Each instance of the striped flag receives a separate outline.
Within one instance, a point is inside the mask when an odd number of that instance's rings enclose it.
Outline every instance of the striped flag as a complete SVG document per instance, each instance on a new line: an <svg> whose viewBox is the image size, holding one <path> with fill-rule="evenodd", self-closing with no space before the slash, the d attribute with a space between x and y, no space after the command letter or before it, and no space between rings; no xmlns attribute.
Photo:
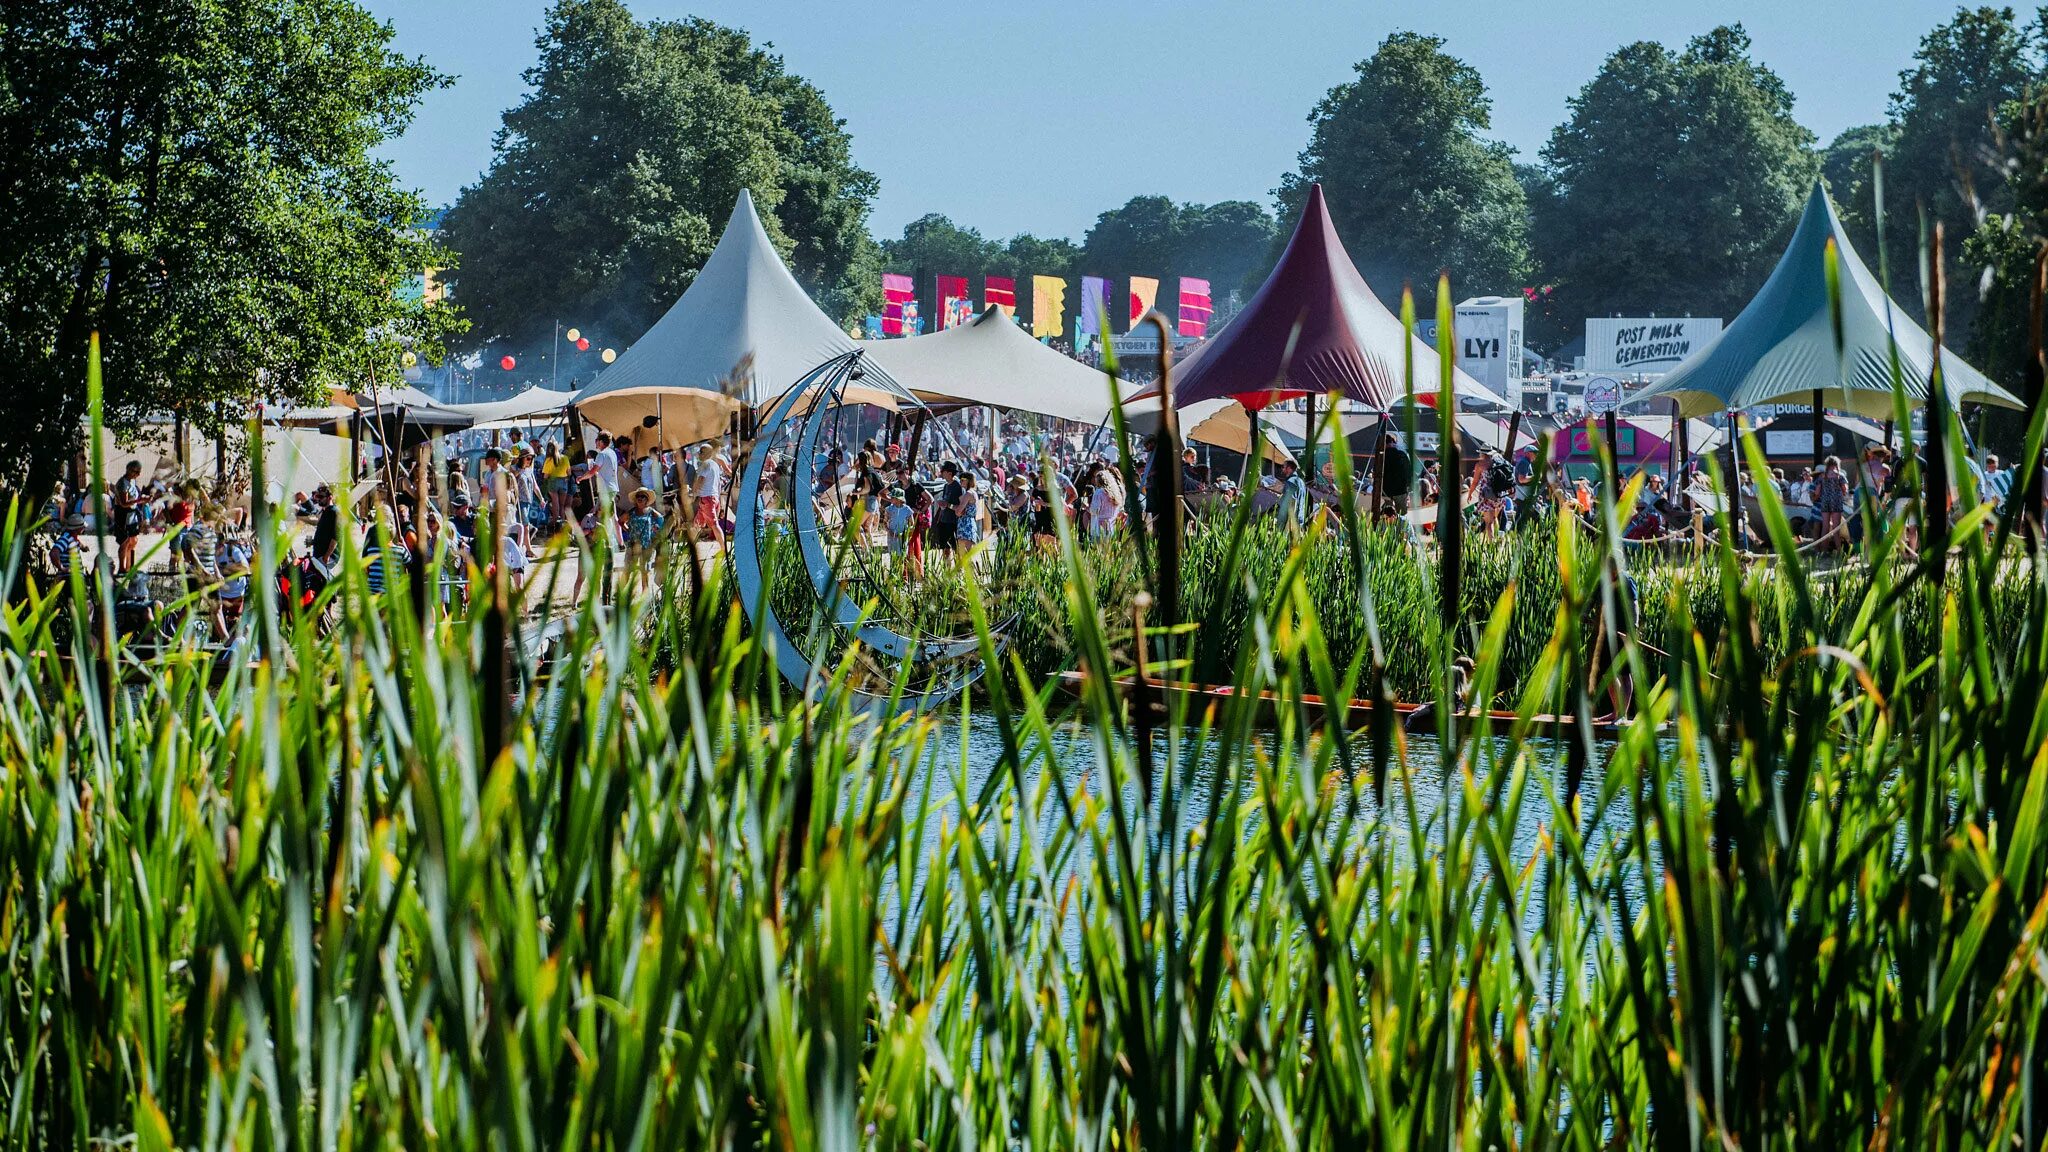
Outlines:
<svg viewBox="0 0 2048 1152"><path fill-rule="evenodd" d="M1015 282L1013 278L992 276L984 276L984 308L991 305L1000 307L1006 317L1014 318L1016 307Z"/></svg>
<svg viewBox="0 0 2048 1152"><path fill-rule="evenodd" d="M909 329L908 319L915 313L915 285L911 276L885 273L882 278L885 306L882 315L882 335L887 336L902 336L907 334Z"/></svg>
<svg viewBox="0 0 2048 1152"><path fill-rule="evenodd" d="M1077 330L1078 335L1104 337L1110 334L1107 318L1110 313L1110 281L1104 277L1083 276L1082 281L1082 300L1080 320Z"/></svg>
<svg viewBox="0 0 2048 1152"><path fill-rule="evenodd" d="M1145 314L1153 309L1156 299L1160 282L1155 278L1147 277L1130 277L1129 282L1129 327L1134 328Z"/></svg>
<svg viewBox="0 0 2048 1152"><path fill-rule="evenodd" d="M972 318L973 312L968 277L940 275L936 278L936 295L939 302L939 313L937 317L937 329L941 330L959 325Z"/></svg>
<svg viewBox="0 0 2048 1152"><path fill-rule="evenodd" d="M1037 338L1058 337L1064 335L1064 314L1066 287L1063 277L1033 276L1032 335Z"/></svg>
<svg viewBox="0 0 2048 1152"><path fill-rule="evenodd" d="M1200 338L1204 338L1212 311L1212 301L1209 281L1182 276L1179 281L1177 331L1179 335Z"/></svg>

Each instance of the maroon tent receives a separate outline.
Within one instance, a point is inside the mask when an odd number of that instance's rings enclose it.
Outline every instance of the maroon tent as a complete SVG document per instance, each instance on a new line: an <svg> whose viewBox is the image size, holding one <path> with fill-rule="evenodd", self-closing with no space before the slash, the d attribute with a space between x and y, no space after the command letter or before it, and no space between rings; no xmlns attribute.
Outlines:
<svg viewBox="0 0 2048 1152"><path fill-rule="evenodd" d="M1174 372L1175 406L1228 397L1255 411L1281 400L1336 392L1382 412L1406 394L1403 347L1412 343L1416 392L1432 403L1438 389L1439 363L1434 349L1406 333L1401 323L1375 296L1340 243L1319 184L1312 186L1303 214L1278 264L1242 312ZM1460 370L1455 385L1461 397L1501 401Z"/></svg>

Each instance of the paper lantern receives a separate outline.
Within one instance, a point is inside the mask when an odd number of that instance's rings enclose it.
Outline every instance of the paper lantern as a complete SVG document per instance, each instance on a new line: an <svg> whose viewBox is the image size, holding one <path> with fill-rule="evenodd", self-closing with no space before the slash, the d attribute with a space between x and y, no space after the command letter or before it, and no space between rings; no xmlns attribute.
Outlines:
<svg viewBox="0 0 2048 1152"><path fill-rule="evenodd" d="M505 355L500 362L502 369L509 372L516 367L516 361L514 357L510 355Z"/></svg>
<svg viewBox="0 0 2048 1152"><path fill-rule="evenodd" d="M617 354L615 350L611 348L607 348L602 351L601 356L602 361L607 364L613 363L617 359Z"/></svg>
<svg viewBox="0 0 2048 1152"><path fill-rule="evenodd" d="M567 339L573 343L581 343L581 338L579 329L571 327L565 333Z"/></svg>
<svg viewBox="0 0 2048 1152"><path fill-rule="evenodd" d="M575 345L578 351L588 351L591 342L586 338L580 338L575 341Z"/></svg>
<svg viewBox="0 0 2048 1152"><path fill-rule="evenodd" d="M409 369L415 367L418 362L417 356L414 352L407 350L402 353L401 360L402 366Z"/></svg>

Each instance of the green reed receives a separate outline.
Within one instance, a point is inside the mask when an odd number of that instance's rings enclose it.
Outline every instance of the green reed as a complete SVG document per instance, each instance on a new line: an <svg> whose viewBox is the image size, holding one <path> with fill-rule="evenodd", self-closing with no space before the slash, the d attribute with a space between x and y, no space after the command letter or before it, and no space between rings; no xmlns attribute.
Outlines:
<svg viewBox="0 0 2048 1152"><path fill-rule="evenodd" d="M2044 1148L2048 999L2048 584L2023 535L1974 512L1958 519L1946 572L1881 535L1865 568L1810 576L1767 496L1778 565L1755 567L1722 546L1683 566L1646 563L1618 543L1620 512L1466 549L1457 618L1482 697L1510 701L1520 720L1456 730L1450 743L1320 727L1287 707L1267 734L1241 706L1142 715L1110 682L1151 641L1131 604L1161 569L1108 542L1014 557L1013 613L960 582L961 604L1008 675L988 677L980 705L995 751L965 756L966 710L872 718L849 703L857 659L828 657L809 697L779 681L720 582L675 569L614 612L587 600L545 637L489 582L452 618L419 611L406 586L375 597L352 548L318 613L282 615L260 597L248 648L226 662L186 646L149 658L69 621L93 602L83 575L52 584L23 569L25 517L7 520L0 643L0 1117L13 1147L245 1148ZM1442 678L1430 566L1351 510L1330 537L1285 537L1233 516L1178 540L1188 621L1157 648L1168 661L1207 661L1239 690L1362 697L1379 675L1413 693ZM1026 667L1035 643L1094 675L1072 703ZM1634 724L1615 742L1589 735L1625 683ZM1564 745L1528 736L1537 711L1587 721ZM1639 643L1625 578L1665 644ZM988 621L1015 618L1001 654Z"/></svg>

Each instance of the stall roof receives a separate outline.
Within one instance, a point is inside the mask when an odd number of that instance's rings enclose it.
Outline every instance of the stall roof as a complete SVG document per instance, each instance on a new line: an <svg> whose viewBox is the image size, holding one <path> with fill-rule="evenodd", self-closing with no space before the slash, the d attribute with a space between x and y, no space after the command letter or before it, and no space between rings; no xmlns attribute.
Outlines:
<svg viewBox="0 0 2048 1152"><path fill-rule="evenodd" d="M468 414L479 424L525 420L560 412L575 399L576 393L532 385L514 396L501 400L445 405L451 410Z"/></svg>
<svg viewBox="0 0 2048 1152"><path fill-rule="evenodd" d="M1176 369L1175 400L1181 405L1228 396L1260 407L1283 398L1336 392L1381 411L1407 394L1404 362L1412 352L1417 394L1433 395L1438 391L1439 361L1434 349L1409 333L1367 285L1338 238L1319 184L1312 186L1302 216L1276 267L1241 313ZM1506 401L1461 370L1453 369L1459 396L1506 409Z"/></svg>
<svg viewBox="0 0 2048 1152"><path fill-rule="evenodd" d="M784 263L767 234L748 191L742 190L720 241L687 290L659 321L575 397L587 417L615 432L636 430L642 418L659 415L665 441L684 443L718 436L741 403L757 404L786 390L824 361L854 350L857 344L812 301ZM600 403L616 393L615 403Z"/></svg>
<svg viewBox="0 0 2048 1152"><path fill-rule="evenodd" d="M968 324L930 334L864 343L870 361L927 403L966 403L1099 424L1108 414L1110 398L1107 374L1055 351L1031 337L994 305Z"/></svg>
<svg viewBox="0 0 2048 1152"><path fill-rule="evenodd" d="M1816 182L1788 249L1761 290L1721 334L1634 398L1638 401L1663 396L1676 398L1683 413L1692 416L1771 403L1806 403L1819 390L1822 405L1881 420L1893 413L1891 352L1895 342L1903 384L1912 406L1925 404L1933 359L1933 340L1890 299L1849 242L1823 186ZM1951 403L1976 402L2018 408L2019 401L1945 347L1940 358ZM1825 265L1830 240L1838 253L1842 340L1838 351Z"/></svg>

